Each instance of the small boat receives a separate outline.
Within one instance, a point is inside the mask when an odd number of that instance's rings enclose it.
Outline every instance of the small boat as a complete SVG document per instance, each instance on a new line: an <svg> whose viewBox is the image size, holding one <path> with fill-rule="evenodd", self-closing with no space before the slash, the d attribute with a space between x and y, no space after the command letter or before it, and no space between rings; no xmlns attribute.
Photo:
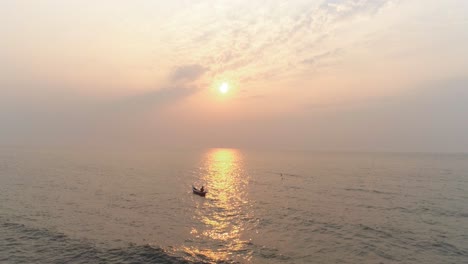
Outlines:
<svg viewBox="0 0 468 264"><path fill-rule="evenodd" d="M193 193L203 197L205 197L205 196L207 192L208 191L202 191L193 186L192 185L192 189Z"/></svg>

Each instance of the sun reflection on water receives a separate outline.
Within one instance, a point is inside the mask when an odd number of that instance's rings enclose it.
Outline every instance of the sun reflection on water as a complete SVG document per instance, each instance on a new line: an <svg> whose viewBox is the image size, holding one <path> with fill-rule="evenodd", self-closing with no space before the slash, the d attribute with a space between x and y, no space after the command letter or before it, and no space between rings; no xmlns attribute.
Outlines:
<svg viewBox="0 0 468 264"><path fill-rule="evenodd" d="M194 216L195 224L190 233L195 240L206 243L206 247L184 247L184 251L188 254L194 256L204 256L208 259L215 262L230 259L237 259L250 260L250 254L246 248L250 243L245 233L246 225L251 217L250 205L247 196L248 175L246 175L243 165L241 153L237 150L231 149L215 149L208 152L202 164L200 181L205 183L208 193L206 200L198 204Z"/></svg>

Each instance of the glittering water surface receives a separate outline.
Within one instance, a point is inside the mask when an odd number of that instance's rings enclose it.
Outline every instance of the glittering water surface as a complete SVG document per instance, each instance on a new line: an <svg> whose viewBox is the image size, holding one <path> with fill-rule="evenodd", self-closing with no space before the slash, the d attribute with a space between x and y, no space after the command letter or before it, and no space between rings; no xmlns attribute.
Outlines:
<svg viewBox="0 0 468 264"><path fill-rule="evenodd" d="M468 155L428 154L257 152L228 149L213 149L204 151L102 152L93 151L35 150L1 148L0 154L0 262L15 263L213 263L468 263ZM191 185L206 186L208 193L205 198L192 194Z"/></svg>

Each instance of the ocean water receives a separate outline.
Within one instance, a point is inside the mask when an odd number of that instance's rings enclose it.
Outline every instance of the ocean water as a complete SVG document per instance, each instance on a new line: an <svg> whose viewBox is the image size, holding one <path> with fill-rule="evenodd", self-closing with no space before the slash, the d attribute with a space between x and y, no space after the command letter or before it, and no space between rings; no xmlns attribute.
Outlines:
<svg viewBox="0 0 468 264"><path fill-rule="evenodd" d="M195 151L169 150L149 151L107 151L37 150L13 148L0 148L0 263L468 263L468 155L458 154L313 153L303 152L260 152L231 149L214 149ZM205 198L191 194L191 184L204 185L209 192Z"/></svg>

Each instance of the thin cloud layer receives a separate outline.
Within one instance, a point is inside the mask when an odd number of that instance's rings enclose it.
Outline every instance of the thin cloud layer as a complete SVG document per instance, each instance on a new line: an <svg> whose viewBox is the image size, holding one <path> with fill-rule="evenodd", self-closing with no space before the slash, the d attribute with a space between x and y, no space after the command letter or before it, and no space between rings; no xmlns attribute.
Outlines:
<svg viewBox="0 0 468 264"><path fill-rule="evenodd" d="M185 30L197 32L193 38L182 39L178 46L199 47L202 52L201 61L205 64L211 66L213 75L225 73L229 73L245 80L252 80L270 73L283 75L298 70L297 65L314 57L314 67L319 67L318 60L326 58L320 54L336 55L336 49L344 52L348 49L349 41L340 41L340 31L348 27L344 22L349 23L356 19L370 18L388 5L391 1L381 1L339 1L309 2L287 5L279 1L273 1L264 4L245 2L229 5L219 4L220 15L215 18L221 23L212 23L206 28L203 20L193 20L190 16L183 19L176 17L182 21L186 20L190 26ZM210 47L204 55L205 47Z"/></svg>

